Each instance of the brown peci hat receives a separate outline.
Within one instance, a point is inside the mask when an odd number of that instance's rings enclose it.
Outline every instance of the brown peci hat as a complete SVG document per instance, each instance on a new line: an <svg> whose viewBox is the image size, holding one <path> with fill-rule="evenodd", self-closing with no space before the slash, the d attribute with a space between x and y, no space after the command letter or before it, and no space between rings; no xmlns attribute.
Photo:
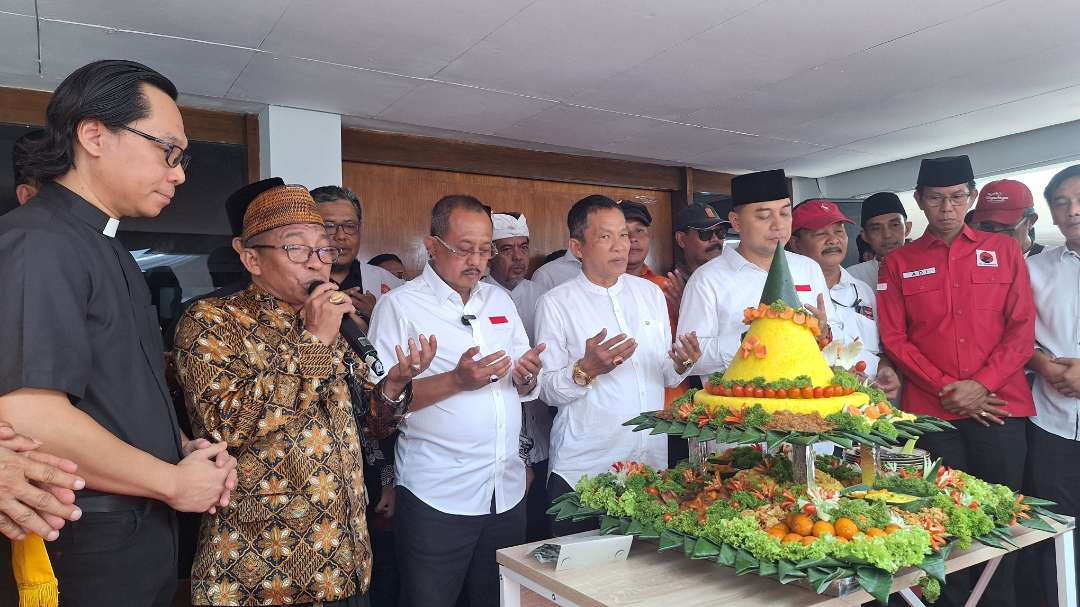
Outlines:
<svg viewBox="0 0 1080 607"><path fill-rule="evenodd" d="M245 242L254 236L279 227L296 224L311 224L324 225L324 220L317 211L317 206L306 187L298 185L284 185L266 190L253 199L244 214L242 238Z"/></svg>

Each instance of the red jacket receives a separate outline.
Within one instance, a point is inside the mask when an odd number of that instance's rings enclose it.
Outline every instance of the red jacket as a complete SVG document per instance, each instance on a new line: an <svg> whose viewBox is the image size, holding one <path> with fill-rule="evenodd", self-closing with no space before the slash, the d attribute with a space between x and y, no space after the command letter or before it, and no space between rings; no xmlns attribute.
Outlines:
<svg viewBox="0 0 1080 607"><path fill-rule="evenodd" d="M876 290L881 342L890 359L902 370L905 380L900 408L912 413L934 415L946 419L959 419L942 408L938 394L945 385L963 379L974 379L1004 401L1011 417L1034 416L1034 403L1022 369L1034 352L1035 309L1025 260L1017 242L1007 236L976 231L966 226L950 245L929 233L884 257Z"/></svg>

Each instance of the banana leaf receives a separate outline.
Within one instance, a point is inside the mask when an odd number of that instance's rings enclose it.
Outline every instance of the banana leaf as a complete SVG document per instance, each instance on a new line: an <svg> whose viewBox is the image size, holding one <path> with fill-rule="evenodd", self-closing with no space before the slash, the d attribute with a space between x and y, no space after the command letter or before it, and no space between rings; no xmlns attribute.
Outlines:
<svg viewBox="0 0 1080 607"><path fill-rule="evenodd" d="M893 581L893 576L886 571L873 567L859 567L856 572L856 578L861 588L876 599L882 604L887 604Z"/></svg>

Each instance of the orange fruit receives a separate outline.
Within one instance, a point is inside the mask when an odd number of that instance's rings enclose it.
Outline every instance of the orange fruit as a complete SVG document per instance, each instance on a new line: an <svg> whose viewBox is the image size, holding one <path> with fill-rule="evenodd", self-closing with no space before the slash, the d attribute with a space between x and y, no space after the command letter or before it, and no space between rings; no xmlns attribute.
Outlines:
<svg viewBox="0 0 1080 607"><path fill-rule="evenodd" d="M790 513L785 517L785 521L786 525L789 529L794 526L794 522L797 515L797 513Z"/></svg>
<svg viewBox="0 0 1080 607"><path fill-rule="evenodd" d="M864 414L868 419L875 420L881 416L880 410L876 407L871 406L865 410Z"/></svg>
<svg viewBox="0 0 1080 607"><path fill-rule="evenodd" d="M790 533L783 538L782 542L786 544L787 543L800 542L803 540L803 537L799 535L794 533Z"/></svg>
<svg viewBox="0 0 1080 607"><path fill-rule="evenodd" d="M899 526L895 524L889 524L884 528L884 532L887 534L891 534L901 529L900 528Z"/></svg>
<svg viewBox="0 0 1080 607"><path fill-rule="evenodd" d="M815 537L822 537L826 535L836 535L836 531L833 524L826 521L819 521L814 523L812 530L812 535Z"/></svg>
<svg viewBox="0 0 1080 607"><path fill-rule="evenodd" d="M850 540L847 538L841 536L837 536L836 538L838 542L844 543L848 543Z"/></svg>
<svg viewBox="0 0 1080 607"><path fill-rule="evenodd" d="M881 402L883 403L879 403L878 408L881 415L891 415L893 412L892 406L887 403Z"/></svg>
<svg viewBox="0 0 1080 607"><path fill-rule="evenodd" d="M799 514L794 517L793 522L790 526L792 532L802 536L806 536L811 535L814 528L814 523L807 515Z"/></svg>
<svg viewBox="0 0 1080 607"><path fill-rule="evenodd" d="M872 527L866 531L866 535L871 538L884 537L888 534L880 528Z"/></svg>
<svg viewBox="0 0 1080 607"><path fill-rule="evenodd" d="M837 519L834 525L835 533L840 539L849 540L859 531L857 526L854 521L849 518L843 517Z"/></svg>
<svg viewBox="0 0 1080 607"><path fill-rule="evenodd" d="M818 538L814 536L806 536L801 539L801 543L805 546L808 546L814 543Z"/></svg>
<svg viewBox="0 0 1080 607"><path fill-rule="evenodd" d="M771 534L775 532L780 532L781 536L786 535L791 532L787 524L783 523L779 523L774 525L766 531Z"/></svg>

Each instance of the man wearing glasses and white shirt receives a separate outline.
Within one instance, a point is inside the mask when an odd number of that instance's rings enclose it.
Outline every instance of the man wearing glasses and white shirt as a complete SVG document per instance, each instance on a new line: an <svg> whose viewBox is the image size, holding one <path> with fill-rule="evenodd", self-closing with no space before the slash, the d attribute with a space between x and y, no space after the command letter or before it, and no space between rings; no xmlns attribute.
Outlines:
<svg viewBox="0 0 1080 607"><path fill-rule="evenodd" d="M432 209L431 234L424 242L431 260L419 277L384 295L374 307L370 337L384 360L394 360L395 345L426 335L435 335L439 353L428 369L415 379L412 406L402 421L395 454L398 488L394 520L395 544L402 581L402 605L413 607L451 607L463 591L471 607L497 606L499 600L496 549L525 542L525 465L520 454L521 402L535 399L543 345L530 349L527 333L510 296L501 288L479 281L494 254L492 223L484 206L472 196L455 195L442 198Z"/></svg>
<svg viewBox="0 0 1080 607"><path fill-rule="evenodd" d="M695 334L684 335L673 345L664 294L656 285L644 279L626 274L630 238L622 208L606 196L594 195L577 202L569 213L570 249L582 262L582 271L575 278L552 289L541 298L537 312L537 340L547 345L541 357L545 369L541 374L541 398L560 409L552 429L548 498L555 498L571 490L583 474L595 475L608 469L615 460L635 460L661 469L667 465L667 437L627 432L622 423L643 412L662 406L664 386L675 386L685 378L701 354ZM552 533L558 536L587 529L594 525L552 521Z"/></svg>

